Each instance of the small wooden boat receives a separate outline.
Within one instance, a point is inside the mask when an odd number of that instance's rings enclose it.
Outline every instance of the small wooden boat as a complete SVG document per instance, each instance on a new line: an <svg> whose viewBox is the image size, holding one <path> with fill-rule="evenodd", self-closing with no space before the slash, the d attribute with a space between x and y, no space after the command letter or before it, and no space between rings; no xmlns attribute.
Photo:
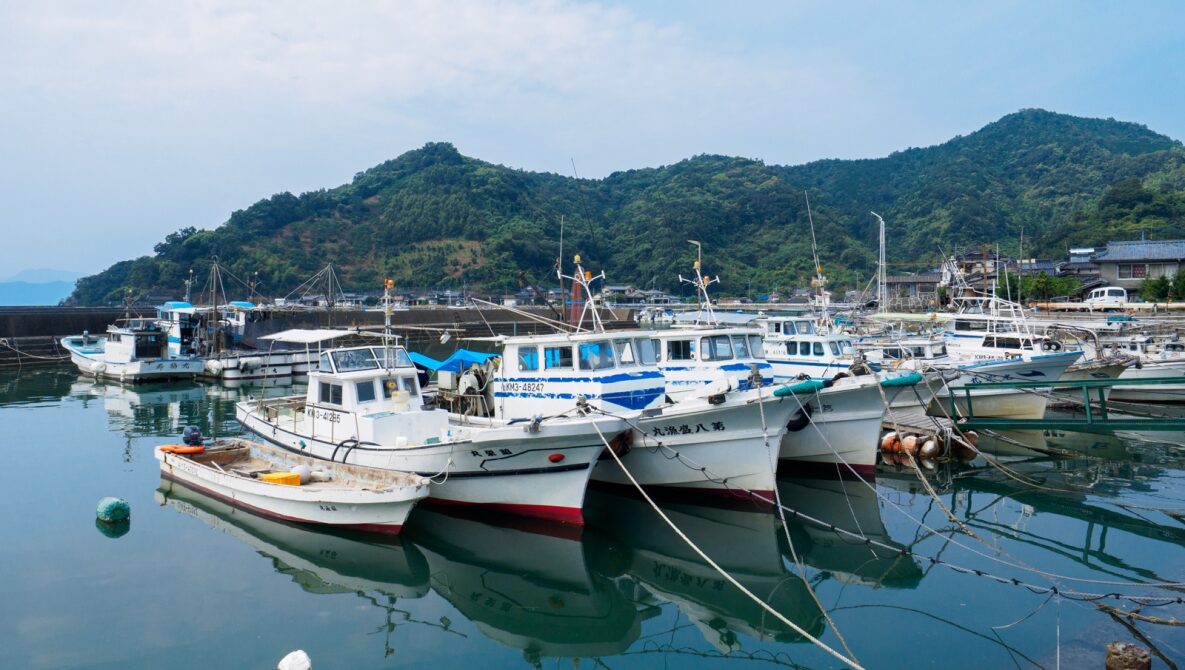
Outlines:
<svg viewBox="0 0 1185 670"><path fill-rule="evenodd" d="M413 507L428 494L428 479L399 471L336 463L305 456L266 444L240 439L228 439L205 445L166 445L155 448L155 456L161 463L162 477L177 481L236 507L283 520L394 534L399 533Z"/></svg>

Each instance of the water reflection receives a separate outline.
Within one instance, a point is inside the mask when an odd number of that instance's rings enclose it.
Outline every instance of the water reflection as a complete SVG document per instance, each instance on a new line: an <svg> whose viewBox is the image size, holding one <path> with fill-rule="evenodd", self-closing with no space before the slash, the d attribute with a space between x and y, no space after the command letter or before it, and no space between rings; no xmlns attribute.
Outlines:
<svg viewBox="0 0 1185 670"><path fill-rule="evenodd" d="M197 425L207 436L241 435L242 429L235 418L234 403L243 400L302 392L304 387L293 383L291 379L267 380L267 384L241 385L233 387L200 384L192 381L180 381L131 385L109 380L96 380L74 374L72 380L63 396L82 403L85 409L95 402L101 402L108 416L110 430L124 433L129 438L147 436L170 437L179 435L186 425ZM46 379L38 379L40 386Z"/></svg>
<svg viewBox="0 0 1185 670"><path fill-rule="evenodd" d="M423 552L430 566L432 588L475 624L484 635L510 647L521 649L524 659L537 667L545 657L583 657L612 655L624 651L638 638L643 614L606 575L592 569L586 556L589 543L574 536L570 528L547 525L497 525L473 518L422 507L417 509L408 528L408 536Z"/></svg>
<svg viewBox="0 0 1185 670"><path fill-rule="evenodd" d="M725 654L745 647L742 635L757 641L799 642L803 639L726 581L706 563L640 498L591 490L586 501L586 518L616 541L624 560L623 575L636 585L636 597L643 602L671 603L687 616L700 631L705 641ZM686 504L665 503L660 506L674 524L737 581L807 632L816 636L823 630L824 618L800 577L786 569L779 546L780 523L771 513Z"/></svg>
<svg viewBox="0 0 1185 670"><path fill-rule="evenodd" d="M782 504L821 523L812 523L794 515L788 516L787 521L795 552L804 563L846 583L857 583L873 587L916 588L924 573L914 558L885 547L869 545L848 535L833 531L827 525L858 534L893 548L905 548L890 537L881 515L881 506L875 490L858 481L779 478L777 484ZM789 546L784 546L785 555L792 560Z"/></svg>
<svg viewBox="0 0 1185 670"><path fill-rule="evenodd" d="M157 502L194 518L248 545L270 560L276 572L286 575L304 591L313 594L353 594L386 613L385 657L394 652L390 637L398 625L410 623L448 630L448 624L417 620L408 609L398 606L401 599L419 599L429 592L429 567L422 553L413 545L388 538L343 532L336 532L268 519L230 506L169 479L161 478L156 495Z"/></svg>

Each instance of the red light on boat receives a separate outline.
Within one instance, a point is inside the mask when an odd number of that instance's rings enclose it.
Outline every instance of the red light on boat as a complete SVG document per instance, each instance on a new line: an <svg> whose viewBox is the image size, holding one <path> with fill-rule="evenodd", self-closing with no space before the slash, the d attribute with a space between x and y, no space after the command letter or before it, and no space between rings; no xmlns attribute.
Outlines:
<svg viewBox="0 0 1185 670"><path fill-rule="evenodd" d="M553 463L557 463L562 461L566 458L563 454L559 453L554 453L548 456L548 460Z"/></svg>

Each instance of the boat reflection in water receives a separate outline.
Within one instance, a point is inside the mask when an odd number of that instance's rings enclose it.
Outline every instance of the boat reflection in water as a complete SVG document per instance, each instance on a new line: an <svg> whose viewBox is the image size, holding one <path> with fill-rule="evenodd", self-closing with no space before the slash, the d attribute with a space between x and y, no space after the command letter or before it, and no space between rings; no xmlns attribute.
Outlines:
<svg viewBox="0 0 1185 670"><path fill-rule="evenodd" d="M614 538L624 555L616 560L624 565L622 581L633 582L638 600L672 603L697 626L706 641L723 654L743 649L742 634L757 642L795 642L805 640L796 632L783 624L729 583L708 565L640 498L596 490L589 493L585 508L592 525ZM823 630L825 620L802 580L786 568L779 547L780 523L772 513L687 504L665 503L659 505L675 525L740 583L811 635L818 636Z"/></svg>
<svg viewBox="0 0 1185 670"><path fill-rule="evenodd" d="M820 522L868 538L897 550L871 545L849 535L833 531L829 527L807 521L790 513L786 515L790 536L799 559L808 566L825 572L844 583L855 583L873 587L916 588L924 573L913 557L899 552L904 547L889 536L882 518L879 500L874 489L859 481L780 477L777 482L782 505ZM778 532L787 560L793 561L793 554L785 543L785 534Z"/></svg>
<svg viewBox="0 0 1185 670"><path fill-rule="evenodd" d="M124 385L114 381L97 381L84 377L77 377L68 394L86 404L94 400L101 400L108 416L108 425L111 430L121 432L131 437L180 435L184 427L198 422L207 423L207 409L204 405L205 391L203 386L191 381L168 383L153 383L134 385Z"/></svg>
<svg viewBox="0 0 1185 670"><path fill-rule="evenodd" d="M585 657L613 655L624 651L640 636L641 620L651 613L639 609L606 575L591 569L586 552L590 545L569 527L527 521L513 526L484 523L485 518L498 518L501 524L507 517L462 515L439 508L417 507L405 534L425 555L431 570L431 587L471 621L488 638L522 651L525 660L538 667L543 657Z"/></svg>
<svg viewBox="0 0 1185 670"><path fill-rule="evenodd" d="M306 592L322 594L374 592L399 598L420 598L429 592L428 565L424 557L414 546L380 536L320 529L269 519L231 506L200 493L174 480L162 478L157 493L157 500L247 544L272 560L277 571L287 575Z"/></svg>

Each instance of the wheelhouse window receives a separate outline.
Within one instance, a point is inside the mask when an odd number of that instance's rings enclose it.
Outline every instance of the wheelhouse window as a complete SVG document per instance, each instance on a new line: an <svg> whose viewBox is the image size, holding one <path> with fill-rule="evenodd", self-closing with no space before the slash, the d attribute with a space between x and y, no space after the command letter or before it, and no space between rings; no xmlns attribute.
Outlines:
<svg viewBox="0 0 1185 670"><path fill-rule="evenodd" d="M797 332L793 322L787 321L782 323L782 333L785 335L793 335L797 334Z"/></svg>
<svg viewBox="0 0 1185 670"><path fill-rule="evenodd" d="M800 356L811 356L811 342L799 342L799 352L798 352Z"/></svg>
<svg viewBox="0 0 1185 670"><path fill-rule="evenodd" d="M328 353L321 353L319 361L319 370L327 372L332 372L333 370L330 360L330 357Z"/></svg>
<svg viewBox="0 0 1185 670"><path fill-rule="evenodd" d="M820 357L824 355L824 348L822 342L813 342L813 351L814 355Z"/></svg>
<svg viewBox="0 0 1185 670"><path fill-rule="evenodd" d="M760 359L764 359L765 357L762 337L758 335L748 335L750 354L751 352L752 357Z"/></svg>
<svg viewBox="0 0 1185 670"><path fill-rule="evenodd" d="M539 369L539 351L537 347L518 347L518 367L519 371L535 371Z"/></svg>
<svg viewBox="0 0 1185 670"><path fill-rule="evenodd" d="M708 361L714 361L729 360L733 358L733 351L730 338L726 335L721 335L701 338L701 347L703 347L703 360Z"/></svg>
<svg viewBox="0 0 1185 670"><path fill-rule="evenodd" d="M655 365L658 361L660 341L649 339L640 339L636 341L639 362L644 365Z"/></svg>
<svg viewBox="0 0 1185 670"><path fill-rule="evenodd" d="M734 335L732 338L733 347L736 353L736 358L752 358L751 354L746 336L742 335Z"/></svg>
<svg viewBox="0 0 1185 670"><path fill-rule="evenodd" d="M607 341L581 343L578 346L580 369L585 370L595 370L610 369L615 367L611 344Z"/></svg>
<svg viewBox="0 0 1185 670"><path fill-rule="evenodd" d="M341 373L373 369L377 369L378 365L373 352L369 349L356 349L331 352L331 354L336 370Z"/></svg>
<svg viewBox="0 0 1185 670"><path fill-rule="evenodd" d="M339 384L333 384L326 382L320 382L319 396L320 402L328 404L341 405L343 396L342 391L343 387Z"/></svg>
<svg viewBox="0 0 1185 670"><path fill-rule="evenodd" d="M695 344L694 340L667 340L667 361L682 360L695 360Z"/></svg>
<svg viewBox="0 0 1185 670"><path fill-rule="evenodd" d="M403 390L407 392L409 396L414 397L418 395L418 385L414 377L401 377L400 382Z"/></svg>
<svg viewBox="0 0 1185 670"><path fill-rule="evenodd" d="M573 365L572 348L567 346L549 347L544 348L544 361L546 369L571 369Z"/></svg>
<svg viewBox="0 0 1185 670"><path fill-rule="evenodd" d="M357 401L360 403L370 402L376 399L375 389L373 380L359 381L355 385L356 389Z"/></svg>
<svg viewBox="0 0 1185 670"><path fill-rule="evenodd" d="M831 352L833 356L839 356L841 352L838 343L834 341L830 341L828 344Z"/></svg>
<svg viewBox="0 0 1185 670"><path fill-rule="evenodd" d="M406 350L402 347L388 347L385 349L381 347L372 348L372 352L378 364L385 367L389 365L393 367L411 367L412 363Z"/></svg>
<svg viewBox="0 0 1185 670"><path fill-rule="evenodd" d="M631 340L614 340L613 345L618 363L623 366L630 365L635 365L637 362L634 349L634 342Z"/></svg>

